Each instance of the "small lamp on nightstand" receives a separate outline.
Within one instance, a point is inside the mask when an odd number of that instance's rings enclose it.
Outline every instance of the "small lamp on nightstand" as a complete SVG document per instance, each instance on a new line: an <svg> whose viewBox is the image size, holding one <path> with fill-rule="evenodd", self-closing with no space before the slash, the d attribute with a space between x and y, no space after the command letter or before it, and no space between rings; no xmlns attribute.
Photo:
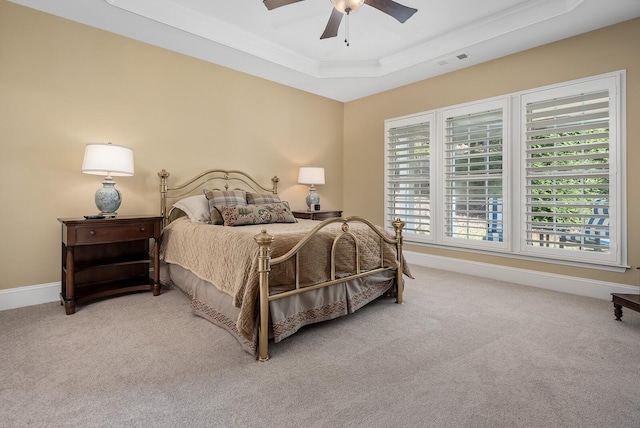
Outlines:
<svg viewBox="0 0 640 428"><path fill-rule="evenodd" d="M306 184L310 185L310 191L306 198L306 202L309 211L316 211L315 206L320 204L320 198L316 192L315 185L325 184L325 179L324 168L320 167L300 167L298 181L299 184Z"/></svg>
<svg viewBox="0 0 640 428"><path fill-rule="evenodd" d="M122 199L121 194L115 187L115 182L111 176L134 176L134 171L133 152L131 148L124 146L107 143L88 143L85 148L84 159L82 167L82 172L88 174L101 175L105 176L103 183L103 187L98 190L95 195L95 203L101 214L106 217L114 217L117 215L116 211L120 206Z"/></svg>

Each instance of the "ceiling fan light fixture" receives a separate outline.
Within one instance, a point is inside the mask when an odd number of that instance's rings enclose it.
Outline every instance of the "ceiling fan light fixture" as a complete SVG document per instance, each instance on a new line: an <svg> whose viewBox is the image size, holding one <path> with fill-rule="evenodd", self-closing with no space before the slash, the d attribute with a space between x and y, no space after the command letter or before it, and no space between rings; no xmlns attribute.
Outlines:
<svg viewBox="0 0 640 428"><path fill-rule="evenodd" d="M330 0L336 10L344 14L352 13L364 4L365 0Z"/></svg>

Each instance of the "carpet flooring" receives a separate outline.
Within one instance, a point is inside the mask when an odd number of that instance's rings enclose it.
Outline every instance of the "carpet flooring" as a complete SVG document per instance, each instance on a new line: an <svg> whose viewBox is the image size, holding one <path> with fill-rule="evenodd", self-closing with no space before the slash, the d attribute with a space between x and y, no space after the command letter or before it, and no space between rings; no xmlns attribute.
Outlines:
<svg viewBox="0 0 640 428"><path fill-rule="evenodd" d="M262 364L246 353L228 333L191 313L188 298L177 289L165 289L159 297L143 293L108 299L79 307L75 314L67 317L58 302L0 312L0 427L322 427L640 427L640 314L626 309L621 323L615 321L611 302L500 282L412 265L415 280L406 280L405 303L397 306L392 299L379 299L349 316L306 328L270 348L271 360Z"/></svg>

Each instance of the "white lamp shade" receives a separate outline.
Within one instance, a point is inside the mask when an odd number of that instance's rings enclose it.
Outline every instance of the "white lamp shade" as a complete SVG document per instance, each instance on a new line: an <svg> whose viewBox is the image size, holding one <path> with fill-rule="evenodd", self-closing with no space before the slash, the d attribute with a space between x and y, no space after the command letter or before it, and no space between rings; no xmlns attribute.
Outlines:
<svg viewBox="0 0 640 428"><path fill-rule="evenodd" d="M312 185L321 184L325 184L325 179L324 168L320 167L300 167L298 179L298 184L307 184Z"/></svg>
<svg viewBox="0 0 640 428"><path fill-rule="evenodd" d="M133 152L131 148L124 146L107 143L88 143L85 148L84 159L82 167L82 172L88 174L111 176L134 176L134 170Z"/></svg>
<svg viewBox="0 0 640 428"><path fill-rule="evenodd" d="M350 13L356 10L363 5L365 0L331 0L332 4L333 4L335 9L342 13L346 13L347 9L348 9Z"/></svg>

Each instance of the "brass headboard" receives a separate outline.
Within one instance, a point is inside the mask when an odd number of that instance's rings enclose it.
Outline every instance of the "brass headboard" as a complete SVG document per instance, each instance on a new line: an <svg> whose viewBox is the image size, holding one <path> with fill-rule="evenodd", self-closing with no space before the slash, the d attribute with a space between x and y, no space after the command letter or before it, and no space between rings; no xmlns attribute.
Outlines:
<svg viewBox="0 0 640 428"><path fill-rule="evenodd" d="M180 199L191 195L202 194L202 190L208 184L207 188L225 190L240 188L257 192L266 192L274 194L278 194L278 185L279 179L276 175L271 179L272 185L269 187L264 186L259 183L249 175L241 171L233 170L222 170L214 169L205 171L183 183L175 186L169 187L167 183L170 173L163 169L157 174L160 178L161 212L165 225L170 222L171 209L171 205Z"/></svg>

